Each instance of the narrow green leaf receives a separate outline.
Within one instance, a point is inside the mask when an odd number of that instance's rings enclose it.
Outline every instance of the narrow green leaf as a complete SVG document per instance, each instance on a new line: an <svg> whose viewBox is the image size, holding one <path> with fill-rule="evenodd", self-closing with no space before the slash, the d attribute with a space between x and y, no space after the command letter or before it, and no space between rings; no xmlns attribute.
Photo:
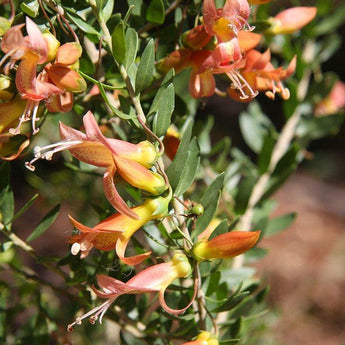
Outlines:
<svg viewBox="0 0 345 345"><path fill-rule="evenodd" d="M179 175L185 163L187 157L188 149L190 142L193 126L193 119L188 119L185 124L183 133L178 150L173 161L170 165L167 170L167 174L170 183L173 189L177 187L179 180Z"/></svg>
<svg viewBox="0 0 345 345"><path fill-rule="evenodd" d="M132 28L128 28L126 31L125 37L126 43L126 52L123 64L125 66L126 70L128 70L134 62L137 54L138 46L138 36L136 30Z"/></svg>
<svg viewBox="0 0 345 345"><path fill-rule="evenodd" d="M152 23L158 24L162 24L164 23L165 15L165 10L164 5L162 0L151 0L151 1L148 7L146 15L146 20Z"/></svg>
<svg viewBox="0 0 345 345"><path fill-rule="evenodd" d="M193 237L196 238L208 225L214 216L218 206L219 197L220 197L222 186L223 188L224 178L225 174L223 173L219 175L209 186L204 193L200 201L200 202L204 207L204 213L197 219L195 229L193 233Z"/></svg>
<svg viewBox="0 0 345 345"><path fill-rule="evenodd" d="M265 230L265 236L276 234L280 232L291 225L294 221L296 218L297 214L295 213L289 213L282 216L274 218L275 219L270 220Z"/></svg>
<svg viewBox="0 0 345 345"><path fill-rule="evenodd" d="M261 150L263 142L263 138L265 134L265 131L258 121L250 114L246 113L242 113L239 118L239 121L242 135L246 143L255 153L259 153Z"/></svg>
<svg viewBox="0 0 345 345"><path fill-rule="evenodd" d="M93 26L89 24L79 17L76 16L71 14L71 13L66 12L67 17L81 30L86 33L95 35L99 37L101 37L101 33L96 30Z"/></svg>
<svg viewBox="0 0 345 345"><path fill-rule="evenodd" d="M20 210L16 213L11 221L12 223L15 220L25 212L37 198L39 195L40 194L35 194Z"/></svg>
<svg viewBox="0 0 345 345"><path fill-rule="evenodd" d="M231 298L219 307L218 307L211 311L213 312L219 312L228 311L234 308L240 304L250 293L249 291L245 291L243 292L238 294L238 295L230 297Z"/></svg>
<svg viewBox="0 0 345 345"><path fill-rule="evenodd" d="M271 156L273 149L275 141L274 140L271 133L267 133L267 134L264 139L261 152L259 153L258 160L258 167L260 174L263 174L267 169L269 165L271 158Z"/></svg>
<svg viewBox="0 0 345 345"><path fill-rule="evenodd" d="M102 12L102 17L104 22L107 22L111 16L113 11L114 5L114 0L106 0L105 6L103 8L101 14Z"/></svg>
<svg viewBox="0 0 345 345"><path fill-rule="evenodd" d="M239 187L237 193L235 197L235 212L239 214L243 214L245 212L251 193L254 186L257 181L256 177L252 175L250 175L245 177L243 181L239 184Z"/></svg>
<svg viewBox="0 0 345 345"><path fill-rule="evenodd" d="M116 26L112 34L112 39L113 55L116 60L119 64L122 64L125 58L126 52L126 43L124 29L124 25L123 21L120 21Z"/></svg>
<svg viewBox="0 0 345 345"><path fill-rule="evenodd" d="M206 292L206 296L210 296L215 292L217 291L219 285L220 279L221 276L219 271L217 271L208 276L209 281L208 283Z"/></svg>
<svg viewBox="0 0 345 345"><path fill-rule="evenodd" d="M160 88L155 97L153 102L149 113L156 112L156 115L153 124L153 129L158 137L165 135L166 132L171 122L171 117L174 110L175 104L175 95L174 86L171 82L167 87ZM153 112L151 109L153 107Z"/></svg>
<svg viewBox="0 0 345 345"><path fill-rule="evenodd" d="M58 215L60 208L60 204L58 204L45 215L42 219L38 225L28 237L27 240L29 242L43 234L51 225L54 222Z"/></svg>
<svg viewBox="0 0 345 345"><path fill-rule="evenodd" d="M195 178L200 160L200 151L198 143L195 137L191 142L189 146L186 159L185 164L181 172L180 171L180 176L178 184L174 192L175 196L179 196L186 192L186 190L190 187L193 182Z"/></svg>
<svg viewBox="0 0 345 345"><path fill-rule="evenodd" d="M135 91L137 95L139 93L149 86L153 78L154 66L155 53L154 52L154 41L152 38L148 43L143 52L138 68L135 84Z"/></svg>
<svg viewBox="0 0 345 345"><path fill-rule="evenodd" d="M20 8L23 12L29 16L34 18L38 15L39 11L39 4L37 0L32 0L34 1L27 2L23 2L20 4Z"/></svg>
<svg viewBox="0 0 345 345"><path fill-rule="evenodd" d="M12 191L9 187L3 197L0 209L0 214L2 219L2 223L10 227L11 220L13 219L14 211L14 196Z"/></svg>

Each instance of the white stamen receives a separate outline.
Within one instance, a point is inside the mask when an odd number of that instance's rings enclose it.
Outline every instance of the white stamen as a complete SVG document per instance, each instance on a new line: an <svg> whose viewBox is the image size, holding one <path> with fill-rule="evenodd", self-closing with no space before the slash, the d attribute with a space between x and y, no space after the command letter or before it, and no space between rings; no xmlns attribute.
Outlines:
<svg viewBox="0 0 345 345"><path fill-rule="evenodd" d="M33 151L34 153L34 157L30 162L26 162L25 165L28 169L33 171L34 170L33 163L40 159L51 160L54 154L61 151L68 149L70 149L82 143L82 141L76 140L74 141L63 141L43 147L36 146ZM42 152L44 151L51 148L53 149L49 151L44 153Z"/></svg>
<svg viewBox="0 0 345 345"><path fill-rule="evenodd" d="M90 316L91 316L91 321L90 321L93 325L93 320L95 321L97 320L99 315L101 314L99 321L101 325L102 318L104 314L113 302L115 298L111 298L99 306L96 307L80 317L76 318L76 320L72 323L67 326L67 331L71 332L73 330L73 326L77 324L80 325L82 322L82 320Z"/></svg>

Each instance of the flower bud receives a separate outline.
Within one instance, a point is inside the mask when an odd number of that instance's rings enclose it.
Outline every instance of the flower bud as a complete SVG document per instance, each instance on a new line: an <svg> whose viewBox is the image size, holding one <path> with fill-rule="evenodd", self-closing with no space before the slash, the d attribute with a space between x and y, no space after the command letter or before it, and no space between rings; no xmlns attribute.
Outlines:
<svg viewBox="0 0 345 345"><path fill-rule="evenodd" d="M195 258L199 261L218 259L229 258L239 255L247 251L255 245L258 240L260 235L260 231L247 232L243 231L233 231L228 233L217 236L210 240L203 240L199 241L193 246L192 251Z"/></svg>
<svg viewBox="0 0 345 345"><path fill-rule="evenodd" d="M317 11L316 7L294 7L288 9L281 12L273 18L270 18L269 21L272 26L263 33L273 35L282 34L290 34L295 32L299 30L305 26L315 18Z"/></svg>

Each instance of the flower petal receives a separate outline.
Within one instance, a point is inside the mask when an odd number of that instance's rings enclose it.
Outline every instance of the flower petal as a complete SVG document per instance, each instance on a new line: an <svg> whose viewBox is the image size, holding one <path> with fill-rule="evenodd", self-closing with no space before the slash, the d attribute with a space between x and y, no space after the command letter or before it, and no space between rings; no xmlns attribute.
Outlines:
<svg viewBox="0 0 345 345"><path fill-rule="evenodd" d="M117 190L114 183L114 176L116 169L115 165L113 165L108 168L103 177L103 186L105 195L107 199L116 210L125 215L131 218L139 220L141 218L134 212L133 212L120 195Z"/></svg>
<svg viewBox="0 0 345 345"><path fill-rule="evenodd" d="M29 48L32 52L38 56L38 64L42 64L42 63L46 62L48 54L48 46L38 26L28 17L26 17L26 29L28 33L29 41Z"/></svg>

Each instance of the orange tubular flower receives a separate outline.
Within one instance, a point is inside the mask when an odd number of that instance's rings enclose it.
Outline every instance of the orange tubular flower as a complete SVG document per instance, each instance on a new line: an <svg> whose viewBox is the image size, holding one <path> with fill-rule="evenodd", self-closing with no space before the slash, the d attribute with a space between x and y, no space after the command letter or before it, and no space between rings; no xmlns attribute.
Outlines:
<svg viewBox="0 0 345 345"><path fill-rule="evenodd" d="M204 233L204 236L198 237L198 242L193 246L192 251L195 258L199 261L218 259L230 258L241 254L247 251L255 245L258 240L260 235L260 231L247 232L241 231L234 231L217 236L208 241L208 239L211 234L211 230Z"/></svg>
<svg viewBox="0 0 345 345"><path fill-rule="evenodd" d="M182 344L183 345L218 345L219 343L217 338L209 332L203 331L197 336L196 340Z"/></svg>
<svg viewBox="0 0 345 345"><path fill-rule="evenodd" d="M63 141L43 148L35 147L35 158L26 164L27 168L33 171L35 169L33 163L39 159L45 159L50 160L55 153L61 151L68 149L74 157L81 161L100 167L106 168L103 180L104 191L107 198L114 208L126 215L133 218L138 219L138 215L131 210L116 190L114 182L114 176L116 172L127 182L136 187L155 195L159 195L167 188L164 178L157 173L146 168L153 165L157 157L157 153L155 147L147 141L136 144L125 142L121 140L104 137L93 115L90 111L83 118L83 120L86 134L60 123L60 134ZM41 152L50 149L44 153Z"/></svg>
<svg viewBox="0 0 345 345"><path fill-rule="evenodd" d="M294 73L296 66L296 55L291 61L287 69L285 70L281 67L275 69L270 61L271 57L270 51L268 50L263 54L255 50L250 50L246 56L246 63L244 67L241 71L241 74L246 81L246 85L243 91L239 94L236 89L230 88L228 90L229 95L233 98L237 100L243 99L243 93L250 93L253 91L266 91L266 96L272 99L274 99L276 93L281 93L283 99L288 99L290 96L289 90L285 88L281 81L289 77Z"/></svg>
<svg viewBox="0 0 345 345"><path fill-rule="evenodd" d="M142 205L134 207L130 210L137 216L138 219L134 219L118 212L104 220L92 228L87 227L70 217L72 223L81 233L70 238L70 242L73 243L71 250L72 254L75 255L81 252L81 258L85 258L93 247L105 251L109 251L115 249L117 254L121 261L129 265L137 265L147 258L152 253L150 252L131 257L125 257L125 252L128 244L133 234L149 221L167 216L168 207L171 197L170 193L166 198L160 197L153 199L147 199Z"/></svg>
<svg viewBox="0 0 345 345"><path fill-rule="evenodd" d="M125 283L108 276L102 275L97 275L97 282L102 290L98 290L93 286L93 290L99 298L108 299L104 303L98 306L77 319L67 327L67 331L72 331L75 324L80 324L84 318L89 318L90 323L94 324L98 318L100 324L105 313L114 301L120 296L124 294L137 294L155 292L159 292L159 300L163 309L168 312L174 314L181 314L189 307L194 300L195 295L187 306L178 310L172 309L166 304L164 296L165 290L175 279L187 277L191 271L191 267L186 256L182 254L175 254L169 262L158 264L150 267L142 271Z"/></svg>
<svg viewBox="0 0 345 345"><path fill-rule="evenodd" d="M265 34L269 34L273 35L280 34L290 34L295 32L299 30L305 26L314 19L317 13L316 7L295 7L287 9L281 12L273 18L270 18L269 20L271 27L265 31Z"/></svg>
<svg viewBox="0 0 345 345"><path fill-rule="evenodd" d="M81 47L76 43L67 43L60 47L60 44L53 35L48 33L42 34L38 27L28 16L26 19L26 30L28 34L25 38L21 31L23 25L18 25L11 28L5 33L1 45L2 49L6 54L0 63L1 64L9 57L10 61L5 68L5 72L8 73L9 68L13 68L17 61L21 60L17 68L15 81L17 89L23 99L28 99L26 107L20 118L18 126L14 129L10 129L10 133L15 135L20 133L20 128L22 123L31 119L32 121L33 135L38 132L35 125L39 103L43 100L47 102L49 110L54 111L63 111L70 110L72 105L70 101L70 95L68 103L63 95L66 91L77 92L83 92L86 88L86 82L75 69L79 58L81 54ZM57 55L57 60L53 65L49 64L37 75L37 67L54 59ZM69 58L65 58L67 49ZM79 48L72 48L77 45ZM62 55L65 59L59 58Z"/></svg>

